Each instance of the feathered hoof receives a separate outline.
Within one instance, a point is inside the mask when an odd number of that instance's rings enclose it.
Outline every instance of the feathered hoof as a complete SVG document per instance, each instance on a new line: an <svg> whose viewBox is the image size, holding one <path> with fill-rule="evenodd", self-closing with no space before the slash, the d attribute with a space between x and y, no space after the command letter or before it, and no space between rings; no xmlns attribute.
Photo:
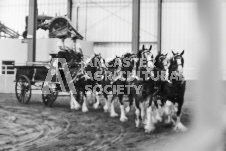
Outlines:
<svg viewBox="0 0 226 151"><path fill-rule="evenodd" d="M187 127L186 127L181 123L177 123L173 129L174 131L179 132L186 132L188 130Z"/></svg>
<svg viewBox="0 0 226 151"><path fill-rule="evenodd" d="M156 120L159 122L162 122L162 117L158 116L156 116Z"/></svg>
<svg viewBox="0 0 226 151"><path fill-rule="evenodd" d="M135 120L135 126L136 128L140 128L141 126L141 122L139 120Z"/></svg>
<svg viewBox="0 0 226 151"><path fill-rule="evenodd" d="M82 107L78 105L79 106L75 106L74 109L74 110L78 110Z"/></svg>
<svg viewBox="0 0 226 151"><path fill-rule="evenodd" d="M155 129L155 127L154 126L150 126L146 125L145 128L145 133L150 133L154 131Z"/></svg>
<svg viewBox="0 0 226 151"><path fill-rule="evenodd" d="M100 104L96 103L94 105L93 103L93 108L96 109L98 109L99 105Z"/></svg>
<svg viewBox="0 0 226 151"><path fill-rule="evenodd" d="M118 117L118 114L116 113L111 113L110 116L113 117Z"/></svg>
<svg viewBox="0 0 226 151"><path fill-rule="evenodd" d="M125 109L126 113L129 113L130 111L130 106L127 106Z"/></svg>
<svg viewBox="0 0 226 151"><path fill-rule="evenodd" d="M156 117L153 116L152 119L152 121L154 124L158 122L158 119L157 121Z"/></svg>
<svg viewBox="0 0 226 151"><path fill-rule="evenodd" d="M73 110L76 108L72 105L70 105L70 109Z"/></svg>
<svg viewBox="0 0 226 151"><path fill-rule="evenodd" d="M125 122L129 119L126 117L121 117L120 120L121 122Z"/></svg>
<svg viewBox="0 0 226 151"><path fill-rule="evenodd" d="M88 112L88 108L82 108L82 112L84 113Z"/></svg>
<svg viewBox="0 0 226 151"><path fill-rule="evenodd" d="M145 120L147 119L143 120L143 124L144 126L147 125L147 120Z"/></svg>
<svg viewBox="0 0 226 151"><path fill-rule="evenodd" d="M104 106L103 110L104 108L104 112L109 112L109 110L108 106Z"/></svg>
<svg viewBox="0 0 226 151"><path fill-rule="evenodd" d="M173 121L170 119L166 119L165 122L165 124L171 124Z"/></svg>

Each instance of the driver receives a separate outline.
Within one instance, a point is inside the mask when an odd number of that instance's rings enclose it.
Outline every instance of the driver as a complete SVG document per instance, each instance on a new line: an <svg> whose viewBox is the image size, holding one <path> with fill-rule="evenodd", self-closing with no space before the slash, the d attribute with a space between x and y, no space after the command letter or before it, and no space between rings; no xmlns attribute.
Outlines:
<svg viewBox="0 0 226 151"><path fill-rule="evenodd" d="M76 35L72 37L72 42L70 46L70 47L75 53L79 53L83 55L83 53L80 43L77 42L77 39L81 39Z"/></svg>
<svg viewBox="0 0 226 151"><path fill-rule="evenodd" d="M57 52L55 53L59 53L58 52L66 50L65 43L66 36L59 36L59 41L57 43Z"/></svg>

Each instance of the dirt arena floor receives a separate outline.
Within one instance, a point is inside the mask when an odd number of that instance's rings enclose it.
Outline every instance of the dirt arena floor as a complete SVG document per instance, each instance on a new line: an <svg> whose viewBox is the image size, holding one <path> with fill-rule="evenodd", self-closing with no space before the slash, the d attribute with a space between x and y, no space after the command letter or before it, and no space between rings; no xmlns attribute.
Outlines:
<svg viewBox="0 0 226 151"><path fill-rule="evenodd" d="M90 105L88 113L83 113L80 111L71 111L69 108L69 97L58 97L52 108L48 108L43 105L40 95L32 95L32 97L29 105L19 104L15 97L15 94L0 94L0 150L17 150L26 151L24 150L43 151L70 151L74 150L79 151L101 151L99 150L113 151L117 150L122 151L127 151L147 150L147 146L150 151L160 150L171 141L177 138L185 133L177 133L172 130L172 124L158 123L155 130L150 134L145 133L143 128L135 129L134 117L135 119L134 108L127 116L129 120L123 123L119 122L119 117L111 118L108 113L104 113L102 109L94 110ZM185 104L183 110L182 123L189 128L192 120L192 110L194 107L194 90L192 82L188 82L185 98ZM117 107L116 112L120 112L116 102Z"/></svg>

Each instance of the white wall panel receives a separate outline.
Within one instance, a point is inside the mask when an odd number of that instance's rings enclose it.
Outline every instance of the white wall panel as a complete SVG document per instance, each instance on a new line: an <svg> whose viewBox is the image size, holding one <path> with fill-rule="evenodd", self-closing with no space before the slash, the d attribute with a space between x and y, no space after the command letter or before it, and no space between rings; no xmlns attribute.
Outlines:
<svg viewBox="0 0 226 151"><path fill-rule="evenodd" d="M198 58L197 59L198 53L206 53L204 52L200 52L200 50L197 50L197 45L200 41L199 36L197 12L196 11L196 3L187 0L179 2L174 0L168 0L164 2L163 1L162 26L162 52L172 54L170 50L174 50L176 52L180 52L185 49L184 59L185 57L185 73L190 74L190 77L193 73L195 74L198 66L197 62Z"/></svg>
<svg viewBox="0 0 226 151"><path fill-rule="evenodd" d="M141 6L140 23L140 41L143 42L156 42L157 40L157 0L148 0L150 1L145 0L141 0Z"/></svg>
<svg viewBox="0 0 226 151"><path fill-rule="evenodd" d="M56 16L56 15L58 16L62 16L67 15L67 0L38 0L38 11L40 15L45 14L45 15Z"/></svg>
<svg viewBox="0 0 226 151"><path fill-rule="evenodd" d="M220 16L221 18L221 23L222 21L221 25L222 41L221 40L222 44L222 51L223 49L222 54L222 60L221 58L223 66L223 67L225 71L225 78L226 76L226 58L225 60L226 54L226 1L224 1L224 3L222 5L222 16Z"/></svg>
<svg viewBox="0 0 226 151"><path fill-rule="evenodd" d="M86 40L90 41L99 42L130 42L132 33L132 0L110 0L112 1L95 0L89 1L91 0L84 1L74 0L73 9L73 23L76 24L77 12L78 7L78 23L79 27L78 30L82 35L86 35ZM140 35L141 41L147 42L151 42L156 41L157 37L157 24L156 26L157 20L157 5L156 0L141 0L141 18Z"/></svg>

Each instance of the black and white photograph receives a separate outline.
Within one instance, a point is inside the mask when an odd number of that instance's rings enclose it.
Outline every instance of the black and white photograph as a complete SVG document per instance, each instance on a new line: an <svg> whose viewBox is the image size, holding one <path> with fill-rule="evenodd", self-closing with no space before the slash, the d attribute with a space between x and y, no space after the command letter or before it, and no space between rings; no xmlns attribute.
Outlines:
<svg viewBox="0 0 226 151"><path fill-rule="evenodd" d="M0 151L226 151L226 0L0 0Z"/></svg>

